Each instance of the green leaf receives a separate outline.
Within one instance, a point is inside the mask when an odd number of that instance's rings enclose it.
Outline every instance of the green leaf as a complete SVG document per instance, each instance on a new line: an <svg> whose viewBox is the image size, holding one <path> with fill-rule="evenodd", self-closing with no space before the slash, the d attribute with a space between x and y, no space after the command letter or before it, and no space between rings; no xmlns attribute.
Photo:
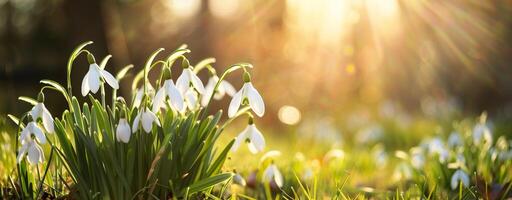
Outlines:
<svg viewBox="0 0 512 200"><path fill-rule="evenodd" d="M209 189L217 184L224 182L228 180L234 176L234 174L230 172L227 172L203 179L197 182L196 182L189 187L188 194L192 194Z"/></svg>
<svg viewBox="0 0 512 200"><path fill-rule="evenodd" d="M194 73L198 73L200 70L208 65L210 65L216 62L216 59L214 58L207 58L203 60L198 63L194 66Z"/></svg>
<svg viewBox="0 0 512 200"><path fill-rule="evenodd" d="M24 96L20 96L19 98L18 96L18 100L20 100L28 103L32 105L36 105L38 103L35 99L28 97Z"/></svg>
<svg viewBox="0 0 512 200"><path fill-rule="evenodd" d="M116 79L119 81L124 78L127 73L130 69L134 67L135 66L131 64L124 67L124 68L119 71L116 75Z"/></svg>
<svg viewBox="0 0 512 200"><path fill-rule="evenodd" d="M99 67L102 69L103 69L107 66L106 65L112 56L113 55L108 54L110 55L107 55L105 58L104 57L100 63Z"/></svg>

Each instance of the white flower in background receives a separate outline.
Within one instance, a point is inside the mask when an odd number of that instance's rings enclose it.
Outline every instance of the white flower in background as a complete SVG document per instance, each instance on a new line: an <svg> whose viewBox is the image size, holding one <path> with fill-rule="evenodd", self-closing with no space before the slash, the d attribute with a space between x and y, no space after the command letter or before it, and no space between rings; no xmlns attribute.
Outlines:
<svg viewBox="0 0 512 200"><path fill-rule="evenodd" d="M142 100L144 96L144 90L142 86L141 88L137 89L134 100L132 105L137 108L139 108L142 102ZM155 91L152 85L148 83L147 84L147 92L150 99L154 99L153 98L155 94Z"/></svg>
<svg viewBox="0 0 512 200"><path fill-rule="evenodd" d="M198 95L196 91L191 88L190 88L185 92L184 96L185 98L185 102L186 104L188 109L192 111L196 110L199 108Z"/></svg>
<svg viewBox="0 0 512 200"><path fill-rule="evenodd" d="M44 144L46 143L46 138L42 131L35 122L30 122L22 131L20 135L21 145L22 145L18 153L17 160L18 164L24 157L28 152L28 160L30 164L42 163L44 160L44 154L41 147L39 146L37 142Z"/></svg>
<svg viewBox="0 0 512 200"><path fill-rule="evenodd" d="M416 147L411 149L411 164L414 168L419 169L423 168L423 167L425 163L425 158L423 154L422 149L418 147Z"/></svg>
<svg viewBox="0 0 512 200"><path fill-rule="evenodd" d="M431 139L428 144L428 147L429 155L433 156L435 155L439 156L439 160L442 164L443 163L448 159L449 153L441 139L436 137L436 138Z"/></svg>
<svg viewBox="0 0 512 200"><path fill-rule="evenodd" d="M205 89L202 82L201 81L197 76L191 69L191 67L188 67L184 68L182 73L177 80L176 85L182 94L185 94L189 88L191 84L200 94L204 94L205 93Z"/></svg>
<svg viewBox="0 0 512 200"><path fill-rule="evenodd" d="M262 177L262 181L266 183L270 183L273 179L274 181L278 187L282 187L283 185L283 179L282 175L278 169L274 164L270 164L265 170L263 173Z"/></svg>
<svg viewBox="0 0 512 200"><path fill-rule="evenodd" d="M449 137L448 140L448 146L452 148L459 147L463 145L463 140L459 133L457 132L452 132Z"/></svg>
<svg viewBox="0 0 512 200"><path fill-rule="evenodd" d="M250 81L250 75L246 72L244 75L244 84L240 90L235 94L234 94L229 106L228 111L228 116L231 118L235 116L244 100L247 99L251 109L260 117L264 116L265 108L263 99L259 93L254 87Z"/></svg>
<svg viewBox="0 0 512 200"><path fill-rule="evenodd" d="M169 97L169 99L171 103L171 107L176 110L180 112L184 112L185 108L184 101L183 97L181 93L174 84L174 82L170 79L169 79L164 82L163 86L159 89L155 96L153 103L153 112L157 113L160 108L165 108L166 97Z"/></svg>
<svg viewBox="0 0 512 200"><path fill-rule="evenodd" d="M493 139L492 136L492 134L490 130L485 124L481 123L478 123L473 129L473 141L475 145L478 145L483 143L487 144L491 144Z"/></svg>
<svg viewBox="0 0 512 200"><path fill-rule="evenodd" d="M263 150L265 146L265 142L264 138L262 134L256 127L254 123L252 123L252 119L249 119L249 123L247 127L235 138L235 141L231 149L233 151L235 151L240 147L241 143L245 142L248 143L248 147L251 153L255 154Z"/></svg>
<svg viewBox="0 0 512 200"><path fill-rule="evenodd" d="M393 180L397 181L406 180L410 179L412 176L412 170L410 166L404 162L398 164L395 169L392 176Z"/></svg>
<svg viewBox="0 0 512 200"><path fill-rule="evenodd" d="M234 183L239 185L242 186L246 186L246 182L245 180L240 174L236 173L235 174L233 177L233 181Z"/></svg>
<svg viewBox="0 0 512 200"><path fill-rule="evenodd" d="M146 133L150 133L152 129L153 125L153 123L156 123L157 126L161 126L161 125L158 118L156 116L152 111L146 108L142 108L144 109L140 110L136 117L135 117L132 128L132 132L135 133L139 128L139 124L142 123L142 126L144 130Z"/></svg>
<svg viewBox="0 0 512 200"><path fill-rule="evenodd" d="M128 143L130 139L131 135L131 131L130 126L126 119L125 118L121 118L119 121L116 131L116 138L118 142L121 142Z"/></svg>
<svg viewBox="0 0 512 200"><path fill-rule="evenodd" d="M42 119L43 125L47 132L52 133L54 132L54 122L53 118L51 114L48 110L43 103L44 96L40 93L38 98L39 102L31 109L30 113L34 121L36 121L40 118Z"/></svg>
<svg viewBox="0 0 512 200"><path fill-rule="evenodd" d="M214 99L219 100L223 98L226 94L230 96L233 96L236 92L235 88L228 82L226 80L222 80L214 95ZM211 95L215 92L214 91L215 86L219 80L219 76L214 75L212 76L211 76L205 88L206 93L202 96L201 103L202 106L206 106L210 100Z"/></svg>
<svg viewBox="0 0 512 200"><path fill-rule="evenodd" d="M340 160L344 158L345 156L345 154L343 150L339 149L332 149L326 153L323 159L323 162L326 163L332 160L340 159Z"/></svg>
<svg viewBox="0 0 512 200"><path fill-rule="evenodd" d="M103 69L101 69L95 61L91 54L88 54L88 60L90 65L88 71L84 77L82 83L81 92L83 96L86 96L89 92L90 91L95 94L99 89L101 80L99 79L102 79L108 83L112 88L117 89L119 88L119 85L116 79L110 73Z"/></svg>
<svg viewBox="0 0 512 200"><path fill-rule="evenodd" d="M461 169L459 169L455 171L455 172L452 176L451 180L451 184L450 184L452 189L455 190L459 185L461 181L464 187L468 187L470 182L470 179L468 174Z"/></svg>

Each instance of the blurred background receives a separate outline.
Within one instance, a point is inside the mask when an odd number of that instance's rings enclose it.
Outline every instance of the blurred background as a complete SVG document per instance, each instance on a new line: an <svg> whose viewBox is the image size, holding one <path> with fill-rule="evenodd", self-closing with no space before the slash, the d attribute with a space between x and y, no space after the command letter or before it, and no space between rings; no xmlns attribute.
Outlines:
<svg viewBox="0 0 512 200"><path fill-rule="evenodd" d="M512 0L474 0L456 1L434 0L193 0L0 0L0 113L4 115L8 113L19 114L28 110L29 106L18 101L17 96L37 96L40 79L53 79L65 84L65 67L69 54L77 44L89 40L96 42L89 47L98 59L108 54L114 55L106 69L114 73L129 63L139 68L151 52L160 47L166 48L167 54L185 42L193 52L189 55L192 65L207 57L217 57L216 68L221 71L231 64L242 61L254 63L253 82L265 99L267 112L261 123L268 127L287 129L310 120L320 120L323 133L330 131L327 124L342 121L348 125L355 126L375 114L381 117L392 117L406 124L417 116L439 118L464 115L476 116L487 110L489 115L510 117L512 113ZM85 57L80 57L74 66L72 74L75 94L78 94L81 81L88 68ZM60 113L64 102L58 94L47 94L47 105L52 113ZM129 78L123 81L121 95L131 95ZM239 73L227 79L238 89L242 83ZM226 108L229 98L218 103L218 108ZM201 74L206 84L207 73ZM366 124L370 128L379 128Z"/></svg>

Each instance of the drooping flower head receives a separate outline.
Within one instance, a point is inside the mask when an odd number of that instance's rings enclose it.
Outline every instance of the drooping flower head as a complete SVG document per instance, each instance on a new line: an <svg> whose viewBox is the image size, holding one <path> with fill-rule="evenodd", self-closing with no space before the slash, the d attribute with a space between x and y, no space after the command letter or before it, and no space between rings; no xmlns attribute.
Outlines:
<svg viewBox="0 0 512 200"><path fill-rule="evenodd" d="M253 122L253 119L251 115L249 118L248 126L235 138L235 141L231 149L232 151L236 151L240 146L243 142L247 143L249 149L251 153L255 154L263 150L265 146L265 141L263 136L261 132L258 130Z"/></svg>
<svg viewBox="0 0 512 200"><path fill-rule="evenodd" d="M267 167L263 173L262 177L262 181L266 183L270 183L273 180L279 188L283 186L283 179L282 175L276 165L272 163Z"/></svg>
<svg viewBox="0 0 512 200"><path fill-rule="evenodd" d="M119 142L128 143L130 139L131 135L131 131L130 126L126 118L125 117L125 112L123 111L121 111L121 117L119 120L119 122L116 129L116 140Z"/></svg>
<svg viewBox="0 0 512 200"><path fill-rule="evenodd" d="M47 132L52 133L54 132L54 122L53 118L51 114L45 106L44 103L44 95L41 91L38 96L38 103L31 109L30 113L34 121L37 121L38 119L42 119L43 125Z"/></svg>
<svg viewBox="0 0 512 200"><path fill-rule="evenodd" d="M81 92L83 96L85 96L90 92L94 93L94 94L99 90L101 81L103 80L104 81L113 88L115 89L119 89L119 85L117 81L112 74L101 68L100 67L96 62L93 55L89 53L87 56L89 64L89 69L85 76L84 77L82 83Z"/></svg>
<svg viewBox="0 0 512 200"><path fill-rule="evenodd" d="M254 87L251 82L250 76L248 72L244 72L244 84L240 90L235 94L234 94L229 106L228 111L228 116L231 118L235 116L239 109L241 104L242 106L246 101L257 116L262 117L265 111L265 107L263 99L259 93Z"/></svg>
<svg viewBox="0 0 512 200"><path fill-rule="evenodd" d="M192 70L192 68L189 63L187 59L183 59L182 65L183 69L182 73L178 78L176 84L177 87L183 96L185 94L191 86L197 90L200 94L204 94L205 93L205 89L202 82Z"/></svg>
<svg viewBox="0 0 512 200"><path fill-rule="evenodd" d="M143 106L138 112L133 122L132 128L132 132L134 133L139 130L139 126L141 123L143 129L146 133L150 133L153 127L154 122L157 126L161 126L159 120L155 114L149 108L148 109L146 104L147 102L145 97L144 96L142 101Z"/></svg>
<svg viewBox="0 0 512 200"><path fill-rule="evenodd" d="M213 98L217 100L219 100L223 98L226 94L230 96L233 96L236 92L235 88L228 82L226 80L222 80L219 85L217 89L215 91L215 87L219 80L218 76L214 74L210 77L208 82L206 86L205 87L206 93L202 96L201 103L202 106L206 106L210 100L210 97L214 94Z"/></svg>
<svg viewBox="0 0 512 200"><path fill-rule="evenodd" d="M463 187L468 187L470 183L470 179L468 174L464 171L461 169L459 169L455 171L451 178L450 186L454 191L458 187L461 182Z"/></svg>
<svg viewBox="0 0 512 200"><path fill-rule="evenodd" d="M42 144L46 144L46 138L42 131L35 122L31 121L27 125L22 131L20 135L21 147L18 153L17 160L18 163L22 161L25 155L28 154L28 160L30 164L35 164L44 162L44 154L42 149L38 143Z"/></svg>
<svg viewBox="0 0 512 200"><path fill-rule="evenodd" d="M153 112L157 113L159 109L167 107L165 103L168 96L169 99L171 104L171 108L175 110L180 112L184 112L185 110L184 100L183 96L176 86L171 78L171 73L169 69L165 67L163 74L163 79L165 80L162 87L159 89L155 96L153 103Z"/></svg>

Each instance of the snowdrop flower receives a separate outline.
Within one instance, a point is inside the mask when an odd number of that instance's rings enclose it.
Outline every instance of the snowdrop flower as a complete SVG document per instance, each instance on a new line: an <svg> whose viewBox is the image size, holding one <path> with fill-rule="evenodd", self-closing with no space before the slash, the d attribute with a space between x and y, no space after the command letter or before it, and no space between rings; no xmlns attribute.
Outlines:
<svg viewBox="0 0 512 200"><path fill-rule="evenodd" d="M41 91L38 96L38 103L31 109L30 113L35 122L36 121L40 118L42 119L43 125L47 132L52 133L54 132L54 122L53 118L51 114L45 106L43 102L44 102L44 95Z"/></svg>
<svg viewBox="0 0 512 200"><path fill-rule="evenodd" d="M89 92L90 91L95 94L99 89L100 87L100 79L102 79L108 83L112 88L117 89L119 88L119 85L117 81L112 74L111 74L105 70L100 68L96 62L92 54L88 54L87 59L88 57L89 65L89 69L87 73L84 77L82 83L81 92L83 96L86 96Z"/></svg>
<svg viewBox="0 0 512 200"><path fill-rule="evenodd" d="M448 146L452 148L458 147L463 145L463 140L459 133L457 132L452 132L449 137L448 140Z"/></svg>
<svg viewBox="0 0 512 200"><path fill-rule="evenodd" d="M443 141L439 138L434 138L433 140L432 138L428 144L429 155L437 155L439 156L439 160L442 164L443 163L448 159L449 153L447 149L445 147Z"/></svg>
<svg viewBox="0 0 512 200"><path fill-rule="evenodd" d="M146 133L150 133L152 129L153 125L153 123L156 123L157 126L161 126L161 125L158 118L156 116L152 111L146 108L142 108L144 109L141 109L136 117L135 117L132 128L132 132L135 133L139 128L139 124L142 123L142 126L144 130Z"/></svg>
<svg viewBox="0 0 512 200"><path fill-rule="evenodd" d="M263 173L262 177L262 181L266 183L270 183L273 179L274 181L278 187L282 187L283 185L283 178L280 172L277 167L273 164L270 164L265 170Z"/></svg>
<svg viewBox="0 0 512 200"><path fill-rule="evenodd" d="M228 111L228 116L231 118L235 116L239 109L241 104L243 103L246 98L251 108L260 118L264 115L265 110L265 106L263 100L263 99L259 93L254 87L251 82L249 73L245 72L244 75L244 84L242 88L235 94L234 94L229 106Z"/></svg>
<svg viewBox="0 0 512 200"><path fill-rule="evenodd" d="M236 151L240 146L242 142L244 142L248 143L248 147L251 153L255 154L263 150L265 146L265 142L264 138L262 134L256 127L253 121L252 117L250 117L249 120L248 126L237 136L231 150Z"/></svg>
<svg viewBox="0 0 512 200"><path fill-rule="evenodd" d="M164 81L164 82L163 86L159 89L155 96L153 103L153 107L152 111L156 113L159 109L163 107L165 108L166 97L169 97L171 103L171 107L176 110L180 112L183 112L185 108L184 104L184 100L182 95L181 93L175 85L172 79L170 79L170 72L169 68L164 70L164 74L163 76L168 79Z"/></svg>
<svg viewBox="0 0 512 200"><path fill-rule="evenodd" d="M223 98L226 94L230 96L233 96L236 92L235 88L228 82L226 80L222 80L214 94L214 99L219 100ZM216 75L212 75L214 76L211 76L205 88L206 93L202 96L201 103L202 106L206 106L210 100L211 95L214 93L215 86L218 82L220 78Z"/></svg>
<svg viewBox="0 0 512 200"><path fill-rule="evenodd" d="M407 180L411 178L413 174L413 172L409 165L403 162L396 166L396 167L393 173L393 177L392 175L393 180L398 181L403 180Z"/></svg>
<svg viewBox="0 0 512 200"><path fill-rule="evenodd" d="M233 177L233 181L234 183L239 185L241 186L245 186L247 185L245 179L239 174L235 172L235 175Z"/></svg>
<svg viewBox="0 0 512 200"><path fill-rule="evenodd" d="M490 130L485 124L481 123L478 123L473 129L473 141L475 145L478 145L483 143L487 144L491 144L493 139L492 136L492 134Z"/></svg>
<svg viewBox="0 0 512 200"><path fill-rule="evenodd" d="M184 59L183 64L182 62L183 68L182 74L178 77L176 84L177 87L183 95L187 91L191 84L200 94L205 94L205 89L202 82L192 70L190 66L189 65L188 60Z"/></svg>
<svg viewBox="0 0 512 200"><path fill-rule="evenodd" d="M19 164L28 152L28 160L30 164L42 163L44 160L44 154L41 147L36 143L38 142L42 144L46 144L46 138L43 133L41 129L39 128L35 122L30 122L22 131L20 136L21 144L22 145L18 153L17 160Z"/></svg>
<svg viewBox="0 0 512 200"><path fill-rule="evenodd" d="M414 168L419 169L423 168L423 167L425 163L425 158L421 149L421 148L416 147L411 149L411 164Z"/></svg>
<svg viewBox="0 0 512 200"><path fill-rule="evenodd" d="M198 95L196 91L191 88L189 88L186 92L184 96L185 96L185 102L189 110L193 111L198 109L199 107L198 99Z"/></svg>
<svg viewBox="0 0 512 200"><path fill-rule="evenodd" d="M341 160L342 159L345 157L345 154L343 150L339 149L332 149L326 153L323 159L323 162L326 163L332 160L339 159Z"/></svg>
<svg viewBox="0 0 512 200"><path fill-rule="evenodd" d="M118 142L128 143L130 139L131 135L131 131L130 126L126 119L125 118L121 118L119 121L119 123L116 130L116 138Z"/></svg>
<svg viewBox="0 0 512 200"><path fill-rule="evenodd" d="M459 169L455 171L455 172L452 176L451 180L451 184L450 184L452 189L455 190L459 185L461 181L464 187L468 187L470 182L469 175L461 169Z"/></svg>

